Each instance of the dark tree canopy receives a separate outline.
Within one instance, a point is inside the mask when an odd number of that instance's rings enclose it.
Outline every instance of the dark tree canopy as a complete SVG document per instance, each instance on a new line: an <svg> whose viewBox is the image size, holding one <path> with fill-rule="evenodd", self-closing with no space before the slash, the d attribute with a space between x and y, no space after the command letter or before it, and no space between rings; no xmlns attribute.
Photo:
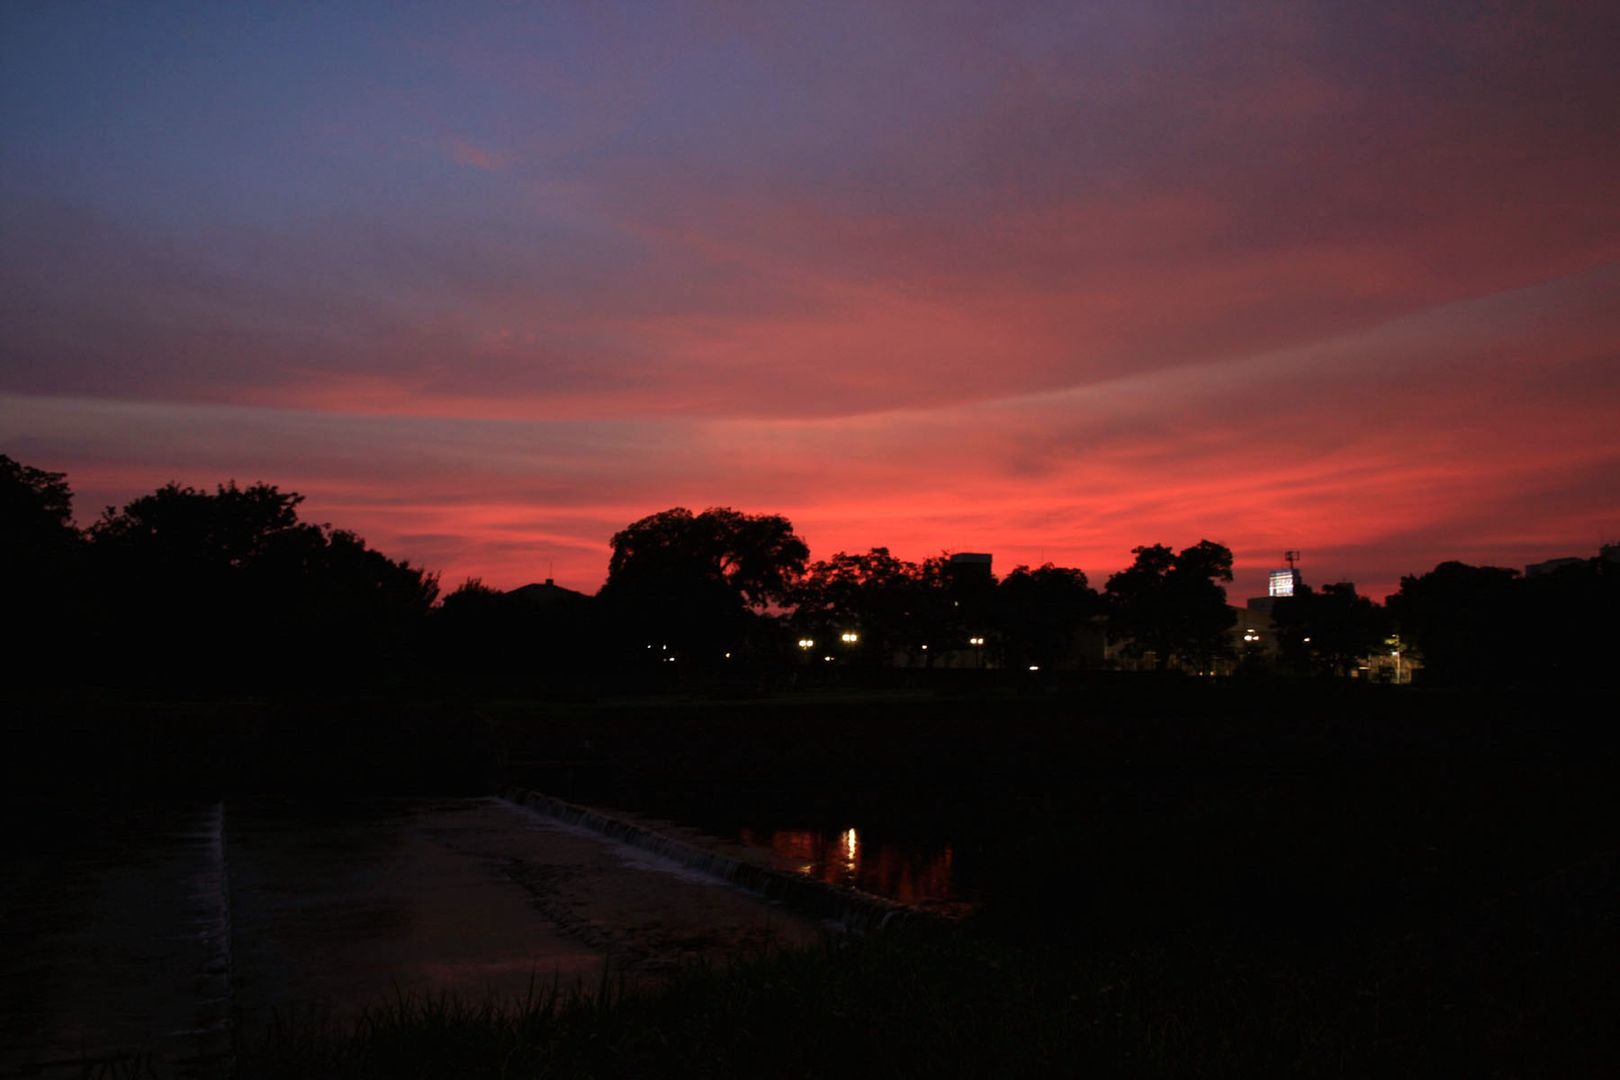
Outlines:
<svg viewBox="0 0 1620 1080"><path fill-rule="evenodd" d="M997 585L995 597L995 618L1001 651L1008 663L1021 667L1031 664L1051 669L1069 663L1074 656L1077 637L1101 611L1101 600L1081 570L1054 566L1048 563L1036 568L1018 566Z"/></svg>
<svg viewBox="0 0 1620 1080"><path fill-rule="evenodd" d="M1126 654L1139 657L1152 653L1161 670L1173 663L1203 670L1228 652L1227 632L1236 620L1226 603L1225 591L1220 582L1232 581L1232 554L1226 547L1204 540L1177 553L1163 544L1133 548L1134 565L1109 577L1106 587L1110 636L1124 643Z"/></svg>
<svg viewBox="0 0 1620 1080"><path fill-rule="evenodd" d="M1389 598L1388 609L1404 639L1420 651L1425 681L1442 682L1490 681L1491 669L1512 653L1514 639L1524 633L1515 610L1517 571L1505 568L1472 566L1455 561L1442 562L1427 574L1402 577L1399 593Z"/></svg>
<svg viewBox="0 0 1620 1080"><path fill-rule="evenodd" d="M1544 575L1523 578L1513 569L1474 566L1454 561L1443 562L1426 574L1403 577L1399 592L1389 598L1388 609L1405 643L1416 646L1422 665L1421 678L1427 682L1458 685L1613 683L1620 674L1614 658L1620 654L1620 563L1593 558Z"/></svg>
<svg viewBox="0 0 1620 1080"><path fill-rule="evenodd" d="M0 538L7 565L13 568L26 565L31 558L53 555L77 542L79 536L72 522L72 493L64 474L26 466L5 455L0 455Z"/></svg>
<svg viewBox="0 0 1620 1080"><path fill-rule="evenodd" d="M303 496L280 492L274 485L258 484L241 489L233 482L219 486L214 493L172 483L126 504L121 510L109 506L90 530L91 539L100 545L140 551L149 558L216 567L248 565L272 543L285 540L287 532L317 530L316 526L299 524L297 510Z"/></svg>
<svg viewBox="0 0 1620 1080"><path fill-rule="evenodd" d="M1361 659L1383 649L1391 628L1386 613L1368 598L1358 595L1351 583L1331 583L1323 586L1320 593L1302 585L1293 596L1278 599L1272 612L1282 661L1287 666L1301 673L1347 675L1357 667Z"/></svg>
<svg viewBox="0 0 1620 1080"><path fill-rule="evenodd" d="M789 602L792 588L808 559L808 548L785 517L778 515L750 515L727 508L710 508L697 515L678 507L640 519L614 535L607 585L616 589L664 578L699 578L724 588L745 606L756 609Z"/></svg>
<svg viewBox="0 0 1620 1080"><path fill-rule="evenodd" d="M727 508L711 508L699 514L677 507L638 520L614 535L608 577L601 594L625 640L667 646L708 662L752 633L755 618L770 607L788 605L808 557L808 548L787 519L779 515L750 515Z"/></svg>
<svg viewBox="0 0 1620 1080"><path fill-rule="evenodd" d="M882 661L896 648L903 647L911 635L911 613L919 586L917 566L893 557L886 547L878 547L861 554L842 552L809 565L795 592L796 611L794 625L813 638L831 641L845 631L859 633L856 655Z"/></svg>
<svg viewBox="0 0 1620 1080"><path fill-rule="evenodd" d="M829 645L838 642L839 650L870 663L884 663L903 653L913 662L931 662L941 651L960 646L966 635L964 615L953 589L946 554L915 562L895 558L886 547L875 547L862 554L842 552L809 566L795 593L797 607L793 623L797 631ZM851 648L838 640L844 631L858 632L859 642Z"/></svg>
<svg viewBox="0 0 1620 1080"><path fill-rule="evenodd" d="M163 662L185 665L221 682L269 682L310 677L317 668L335 676L369 677L382 658L395 656L437 596L437 577L371 549L354 533L299 521L297 509L303 498L262 483L243 488L232 482L209 492L173 484L104 513L89 531L92 574L106 614L98 628L109 655L124 659L132 671L150 674Z"/></svg>
<svg viewBox="0 0 1620 1080"><path fill-rule="evenodd" d="M3 658L9 677L0 680L3 689L22 689L32 681L37 685L50 684L82 657L76 639L87 599L83 587L81 536L72 522L72 494L64 474L37 469L0 454L0 561L8 575L3 624L9 644Z"/></svg>
<svg viewBox="0 0 1620 1080"><path fill-rule="evenodd" d="M505 592L486 586L480 579L470 578L446 597L430 616L428 631L433 656L444 668L444 681L485 692L533 693L536 689L585 678L600 667L603 657L593 598L548 583Z"/></svg>

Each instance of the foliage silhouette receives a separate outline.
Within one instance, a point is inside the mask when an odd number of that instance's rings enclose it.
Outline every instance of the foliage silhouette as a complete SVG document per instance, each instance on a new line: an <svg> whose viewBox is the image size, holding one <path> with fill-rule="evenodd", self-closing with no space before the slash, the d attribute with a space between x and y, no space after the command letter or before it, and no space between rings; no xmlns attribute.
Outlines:
<svg viewBox="0 0 1620 1080"><path fill-rule="evenodd" d="M171 483L118 509L109 507L89 531L90 575L101 603L96 629L105 661L132 681L279 689L294 681L313 688L330 682L375 683L404 661L411 639L437 594L437 577L371 550L355 533L301 522L296 511L303 497L263 483L242 488L231 482L211 493Z"/></svg>
<svg viewBox="0 0 1620 1080"><path fill-rule="evenodd" d="M1345 676L1355 670L1360 660L1383 649L1391 628L1386 613L1369 599L1358 595L1351 583L1331 583L1318 592L1303 584L1293 596L1278 598L1272 612L1282 664L1299 673Z"/></svg>
<svg viewBox="0 0 1620 1080"><path fill-rule="evenodd" d="M82 588L82 542L72 520L72 493L64 474L26 466L5 455L0 455L0 562L10 573L6 621L12 629L7 658L11 676L2 682L8 693L33 685L51 685L83 658L74 655L72 639L84 616L85 595Z"/></svg>
<svg viewBox="0 0 1620 1080"><path fill-rule="evenodd" d="M715 507L696 514L679 506L635 521L613 536L608 580L596 597L538 583L505 594L471 579L436 608L437 576L373 550L354 532L299 520L302 497L268 484L222 484L211 492L172 483L106 512L83 534L74 527L67 477L0 456L0 551L13 569L11 669L31 676L4 684L12 692L39 692L71 666L94 681L180 688L321 692L334 686L437 685L475 692L576 692L592 685L657 686L634 672L737 671L753 660L751 679L779 672L798 635L867 666L933 666L981 635L990 642L981 653L1015 669L1073 666L1092 654L1086 640L1102 620L1122 655L1164 667L1209 671L1229 655L1233 616L1221 584L1232 580L1232 552L1207 540L1177 552L1160 544L1135 548L1133 566L1110 576L1101 597L1074 568L1019 566L998 584L981 563L956 562L946 553L914 564L881 547L808 563L808 548L785 517ZM1620 642L1620 565L1610 555L1523 578L1512 570L1444 561L1427 574L1408 576L1383 610L1342 582L1280 600L1273 609L1282 665L1297 671L1347 675L1395 629L1404 653L1422 658L1422 681L1449 685L1614 681Z"/></svg>
<svg viewBox="0 0 1620 1080"><path fill-rule="evenodd" d="M1225 546L1205 540L1176 554L1163 544L1133 548L1134 565L1110 577L1106 586L1109 634L1121 643L1125 654L1139 659L1151 654L1159 671L1174 664L1203 671L1230 652L1226 634L1236 619L1226 604L1224 588L1218 583L1232 581L1232 554Z"/></svg>
<svg viewBox="0 0 1620 1080"><path fill-rule="evenodd" d="M487 587L481 580L473 577L447 596L429 617L429 650L441 675L441 683L484 692L541 693L570 688L601 668L603 650L595 600L591 597L546 582L506 592Z"/></svg>
<svg viewBox="0 0 1620 1080"><path fill-rule="evenodd" d="M1402 577L1400 591L1388 600L1387 609L1404 639L1421 651L1423 681L1451 686L1549 682L1611 684L1619 677L1614 660L1620 649L1620 565L1605 559L1593 559L1533 578L1521 578L1516 570L1494 567L1477 567L1454 561L1443 562L1426 574Z"/></svg>
<svg viewBox="0 0 1620 1080"><path fill-rule="evenodd" d="M840 553L810 565L795 592L796 613L793 622L796 631L831 648L836 644L867 663L883 663L902 652L914 658L927 653L920 647L939 637L939 625L946 603L939 594L941 585L937 559L932 567L895 558L886 547L876 547L863 554ZM860 639L847 648L839 636L853 630Z"/></svg>
<svg viewBox="0 0 1620 1080"><path fill-rule="evenodd" d="M1082 570L1045 564L1034 569L1019 565L998 584L995 595L995 621L1004 659L1018 669L1032 665L1048 670L1075 664L1081 634L1092 629L1093 620L1103 611L1100 595L1090 587ZM1100 656L1100 641L1095 652Z"/></svg>
<svg viewBox="0 0 1620 1080"><path fill-rule="evenodd" d="M661 660L671 657L699 667L717 666L725 655L761 633L760 618L769 607L792 603L794 582L803 573L809 550L787 519L779 515L750 515L727 508L712 508L695 515L685 508L676 507L638 520L613 536L608 578L599 594L620 649L644 649Z"/></svg>

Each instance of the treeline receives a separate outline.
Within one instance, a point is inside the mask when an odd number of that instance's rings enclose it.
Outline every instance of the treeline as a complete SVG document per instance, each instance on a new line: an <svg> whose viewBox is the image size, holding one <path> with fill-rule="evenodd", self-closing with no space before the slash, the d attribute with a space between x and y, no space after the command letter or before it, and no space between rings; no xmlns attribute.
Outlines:
<svg viewBox="0 0 1620 1080"><path fill-rule="evenodd" d="M304 682L326 686L344 680L373 684L414 659L421 628L439 591L436 576L373 551L353 532L299 520L301 497L265 484L220 486L212 492L171 484L105 512L83 531L74 527L67 479L0 456L0 502L5 522L0 552L13 575L9 620L18 661L12 678L43 685L45 676L69 682L214 691L271 692Z"/></svg>
<svg viewBox="0 0 1620 1080"><path fill-rule="evenodd" d="M437 575L378 553L352 532L299 519L301 497L267 484L221 485L211 492L170 484L76 528L67 478L0 457L3 553L12 572L13 688L35 693L66 681L158 690L292 694L394 688L523 693L805 677L805 669L996 667L1022 671L1114 666L1191 671L1349 674L1361 659L1393 647L1421 661L1427 682L1489 683L1608 678L1613 668L1618 567L1597 560L1527 580L1508 570L1444 563L1428 574L1403 579L1400 593L1382 608L1342 583L1277 602L1274 629L1238 638L1224 586L1232 580L1232 553L1207 540L1179 551L1158 544L1135 548L1133 563L1095 588L1079 568L1018 566L998 581L985 563L942 556L911 563L882 548L815 561L787 518L716 508L694 513L679 507L643 518L612 536L608 580L594 597L542 584L502 593L471 579L440 600Z"/></svg>

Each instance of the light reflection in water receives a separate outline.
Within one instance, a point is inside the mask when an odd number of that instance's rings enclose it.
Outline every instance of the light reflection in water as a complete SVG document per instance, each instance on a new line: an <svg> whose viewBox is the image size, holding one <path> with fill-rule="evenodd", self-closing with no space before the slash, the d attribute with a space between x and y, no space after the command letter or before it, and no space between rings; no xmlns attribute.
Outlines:
<svg viewBox="0 0 1620 1080"><path fill-rule="evenodd" d="M954 854L951 848L929 849L864 841L856 827L835 834L809 830L739 830L740 839L745 843L769 850L798 872L832 884L851 886L910 905L963 913L972 907L970 899L959 892L952 879Z"/></svg>

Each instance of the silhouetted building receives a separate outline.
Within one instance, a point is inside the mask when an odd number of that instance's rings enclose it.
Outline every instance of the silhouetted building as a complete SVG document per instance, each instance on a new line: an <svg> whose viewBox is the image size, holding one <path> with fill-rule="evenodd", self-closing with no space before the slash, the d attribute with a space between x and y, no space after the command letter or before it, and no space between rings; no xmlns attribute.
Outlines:
<svg viewBox="0 0 1620 1080"><path fill-rule="evenodd" d="M1600 546L1599 552L1595 560L1581 557L1558 557L1526 565L1524 569L1524 577L1531 578L1553 574L1566 568L1583 567L1595 561L1614 563L1620 563L1620 544L1605 544Z"/></svg>
<svg viewBox="0 0 1620 1080"><path fill-rule="evenodd" d="M532 583L509 591L505 595L520 603L530 607L543 609L578 606L593 599L586 594L556 585L552 578L546 578L543 583Z"/></svg>
<svg viewBox="0 0 1620 1080"><path fill-rule="evenodd" d="M949 557L948 565L953 581L964 584L972 582L987 584L992 581L992 555L988 553L961 552L953 554Z"/></svg>

